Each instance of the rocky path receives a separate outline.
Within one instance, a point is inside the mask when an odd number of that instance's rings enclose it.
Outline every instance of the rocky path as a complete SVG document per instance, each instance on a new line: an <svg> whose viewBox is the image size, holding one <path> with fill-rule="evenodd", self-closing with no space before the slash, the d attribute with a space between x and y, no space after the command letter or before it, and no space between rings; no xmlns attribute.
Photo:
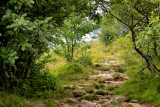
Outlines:
<svg viewBox="0 0 160 107"><path fill-rule="evenodd" d="M123 73L119 73L115 72L114 68L121 66L120 64L115 64L116 60L117 59L110 59L110 60L100 64L95 65L98 67L104 66L102 67L111 68L103 71L100 70L98 71L93 75L91 75L89 79L83 84L77 86L76 87L71 93L72 97L70 98L63 99L59 101L58 102L62 105L59 107L152 107L148 105L139 104L138 100L130 100L126 97L122 96L115 96L113 95L113 91L116 87L117 88L127 80L130 79ZM70 86L65 86L63 87L67 89L68 87L72 88L76 86Z"/></svg>

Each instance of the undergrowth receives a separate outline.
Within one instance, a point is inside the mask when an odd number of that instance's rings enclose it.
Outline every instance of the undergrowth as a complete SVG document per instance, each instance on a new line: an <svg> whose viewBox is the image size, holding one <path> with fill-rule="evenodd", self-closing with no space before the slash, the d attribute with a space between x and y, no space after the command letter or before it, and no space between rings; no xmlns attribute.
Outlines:
<svg viewBox="0 0 160 107"><path fill-rule="evenodd" d="M137 75L136 77L129 80L122 85L121 84L120 88L114 90L115 94L123 95L128 97L130 99L136 99L140 101L142 103L154 103L152 104L156 107L159 107L160 105L160 85L159 80L160 82L160 77L157 77L157 75L150 75L145 74L141 75Z"/></svg>

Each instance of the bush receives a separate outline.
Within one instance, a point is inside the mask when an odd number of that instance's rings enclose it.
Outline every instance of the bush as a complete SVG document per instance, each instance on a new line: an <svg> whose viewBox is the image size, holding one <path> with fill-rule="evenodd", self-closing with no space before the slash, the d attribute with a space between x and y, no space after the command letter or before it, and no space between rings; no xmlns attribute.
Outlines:
<svg viewBox="0 0 160 107"><path fill-rule="evenodd" d="M70 63L72 64L67 64L60 70L63 72L68 74L75 73L80 73L84 72L84 68L81 64L77 63Z"/></svg>
<svg viewBox="0 0 160 107"><path fill-rule="evenodd" d="M22 85L18 87L15 87L14 90L18 90L19 94L27 97L41 97L45 92L47 96L47 93L50 94L55 90L56 90L57 86L56 83L56 79L53 75L48 72L38 72L40 73L36 73L32 74L35 76L31 76L26 79L23 81L22 79L21 83L22 81ZM50 89L50 93L48 93L49 91Z"/></svg>
<svg viewBox="0 0 160 107"><path fill-rule="evenodd" d="M89 55L83 55L79 57L77 61L79 63L85 66L88 66L86 65L92 66L93 65L92 61L92 57Z"/></svg>

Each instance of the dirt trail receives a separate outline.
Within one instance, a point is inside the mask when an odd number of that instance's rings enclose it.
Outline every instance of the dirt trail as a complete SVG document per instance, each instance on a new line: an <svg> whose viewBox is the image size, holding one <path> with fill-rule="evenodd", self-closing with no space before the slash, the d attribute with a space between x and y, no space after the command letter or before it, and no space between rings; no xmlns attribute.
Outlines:
<svg viewBox="0 0 160 107"><path fill-rule="evenodd" d="M129 79L124 73L120 73L114 72L116 71L111 68L117 67L122 65L120 64L116 64L114 63L118 60L114 59L111 59L101 64L97 64L97 68L98 67L101 65L105 66L110 68L110 70L104 71L98 71L93 75L90 76L89 80L87 80L85 84L82 84L78 86L77 87L76 85L77 89L70 93L74 95L70 98L66 98L62 100L58 101L61 105L60 107L152 107L152 106L138 103L138 100L132 100L130 101L127 97L121 96L114 96L113 93L114 88L117 88L127 80ZM83 90L89 87L94 87L93 90ZM108 89L107 89L103 87L108 87ZM71 87L73 86L68 86ZM95 94L96 92L96 96ZM93 91L95 92L92 92Z"/></svg>

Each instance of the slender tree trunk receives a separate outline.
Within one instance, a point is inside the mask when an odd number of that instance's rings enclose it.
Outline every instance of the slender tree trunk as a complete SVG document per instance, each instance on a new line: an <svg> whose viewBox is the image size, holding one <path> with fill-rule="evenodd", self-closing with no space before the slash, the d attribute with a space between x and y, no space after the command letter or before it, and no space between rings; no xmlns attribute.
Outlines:
<svg viewBox="0 0 160 107"><path fill-rule="evenodd" d="M153 72L152 64L152 60L151 57L150 57L142 52L141 50L137 48L136 43L136 36L134 31L133 28L130 28L130 30L132 34L132 41L134 45L134 47L137 53L142 56L145 60L147 64L147 66L150 72Z"/></svg>
<svg viewBox="0 0 160 107"><path fill-rule="evenodd" d="M73 39L72 41L72 46L71 53L72 51L71 56L71 63L73 61L73 57L74 47Z"/></svg>

